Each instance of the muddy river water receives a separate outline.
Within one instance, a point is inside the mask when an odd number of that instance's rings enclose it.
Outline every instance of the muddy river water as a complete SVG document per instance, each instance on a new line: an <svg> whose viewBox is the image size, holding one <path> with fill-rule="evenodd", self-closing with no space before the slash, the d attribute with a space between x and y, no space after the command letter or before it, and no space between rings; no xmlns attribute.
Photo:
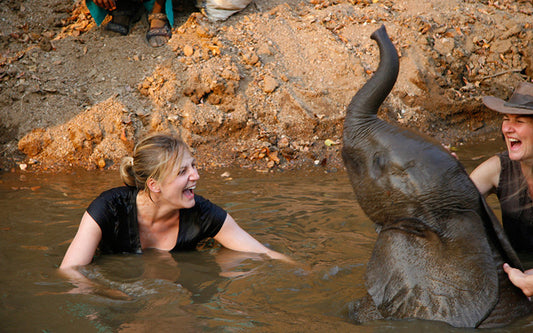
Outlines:
<svg viewBox="0 0 533 333"><path fill-rule="evenodd" d="M206 332L267 331L271 332L344 331L357 332L420 331L443 332L468 331L452 328L444 323L417 321L381 321L355 326L346 320L345 305L365 294L363 275L376 238L372 223L358 207L345 171L327 172L319 167L310 170L277 172L265 174L250 170L230 170L202 171L197 192L228 210L241 226L264 244L293 258L299 264L293 265L282 262L257 258L210 246L198 251L172 254L149 250L144 255L115 255L101 256L81 271L101 287L91 290L81 290L57 273L57 268L88 204L102 191L121 184L116 171L71 172L59 174L4 173L0 178L0 332ZM496 144L488 146L460 147L458 154L468 170L502 147ZM496 331L500 332L533 331L533 316ZM491 198L490 202L498 215L497 202ZM122 295L109 294L108 290L119 290ZM222 172L229 172L230 177L222 177Z"/></svg>

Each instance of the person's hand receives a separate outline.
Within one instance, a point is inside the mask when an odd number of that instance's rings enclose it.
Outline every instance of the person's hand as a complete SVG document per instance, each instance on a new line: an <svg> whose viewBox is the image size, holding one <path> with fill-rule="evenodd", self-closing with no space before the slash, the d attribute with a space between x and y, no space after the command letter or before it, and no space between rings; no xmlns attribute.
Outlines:
<svg viewBox="0 0 533 333"><path fill-rule="evenodd" d="M511 282L517 287L521 289L524 294L528 297L533 296L533 270L529 270L524 273L518 269L510 267L506 262L503 266L504 271L506 272Z"/></svg>
<svg viewBox="0 0 533 333"><path fill-rule="evenodd" d="M440 144L451 154L449 155L451 155L457 159L458 159L457 153L453 152L452 147L451 145L447 145L443 143Z"/></svg>
<svg viewBox="0 0 533 333"><path fill-rule="evenodd" d="M96 5L105 9L111 11L116 9L116 4L115 0L93 0L93 1Z"/></svg>
<svg viewBox="0 0 533 333"><path fill-rule="evenodd" d="M272 259L281 260L287 263L292 264L296 264L296 262L287 256L278 252L269 249L266 253L266 255Z"/></svg>

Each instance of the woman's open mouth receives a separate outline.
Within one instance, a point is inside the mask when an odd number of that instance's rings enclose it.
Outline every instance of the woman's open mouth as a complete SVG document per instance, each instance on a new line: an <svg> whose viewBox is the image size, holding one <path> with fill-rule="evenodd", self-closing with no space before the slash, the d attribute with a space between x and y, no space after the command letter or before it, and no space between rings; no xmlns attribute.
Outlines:
<svg viewBox="0 0 533 333"><path fill-rule="evenodd" d="M189 197L194 197L194 190L196 187L196 185L191 185L193 186L186 187L183 192L185 196L191 198Z"/></svg>
<svg viewBox="0 0 533 333"><path fill-rule="evenodd" d="M511 149L515 150L519 148L521 144L521 141L515 138L508 138L508 142Z"/></svg>

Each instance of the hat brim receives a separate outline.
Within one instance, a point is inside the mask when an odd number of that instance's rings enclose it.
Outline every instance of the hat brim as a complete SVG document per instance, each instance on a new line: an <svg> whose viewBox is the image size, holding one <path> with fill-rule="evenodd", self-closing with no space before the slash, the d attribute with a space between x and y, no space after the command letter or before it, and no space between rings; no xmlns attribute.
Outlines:
<svg viewBox="0 0 533 333"><path fill-rule="evenodd" d="M507 114L531 115L533 115L533 110L524 108L509 107L504 105L506 103L504 100L491 96L484 96L482 99L483 103L490 109L497 112Z"/></svg>

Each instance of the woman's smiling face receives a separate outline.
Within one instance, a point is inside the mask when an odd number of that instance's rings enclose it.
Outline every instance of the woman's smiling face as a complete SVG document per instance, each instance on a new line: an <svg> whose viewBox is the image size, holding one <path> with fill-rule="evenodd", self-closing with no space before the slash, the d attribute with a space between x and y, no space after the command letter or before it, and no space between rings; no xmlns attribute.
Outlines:
<svg viewBox="0 0 533 333"><path fill-rule="evenodd" d="M177 208L189 208L193 207L195 203L194 196L194 191L197 182L200 178L196 167L196 161L189 152L184 152L183 159L182 157L181 165L177 168L161 182L160 187L161 195L161 199L171 204Z"/></svg>
<svg viewBox="0 0 533 333"><path fill-rule="evenodd" d="M533 162L533 117L526 115L505 114L502 123L502 132L504 136L510 159L523 162L528 160Z"/></svg>

